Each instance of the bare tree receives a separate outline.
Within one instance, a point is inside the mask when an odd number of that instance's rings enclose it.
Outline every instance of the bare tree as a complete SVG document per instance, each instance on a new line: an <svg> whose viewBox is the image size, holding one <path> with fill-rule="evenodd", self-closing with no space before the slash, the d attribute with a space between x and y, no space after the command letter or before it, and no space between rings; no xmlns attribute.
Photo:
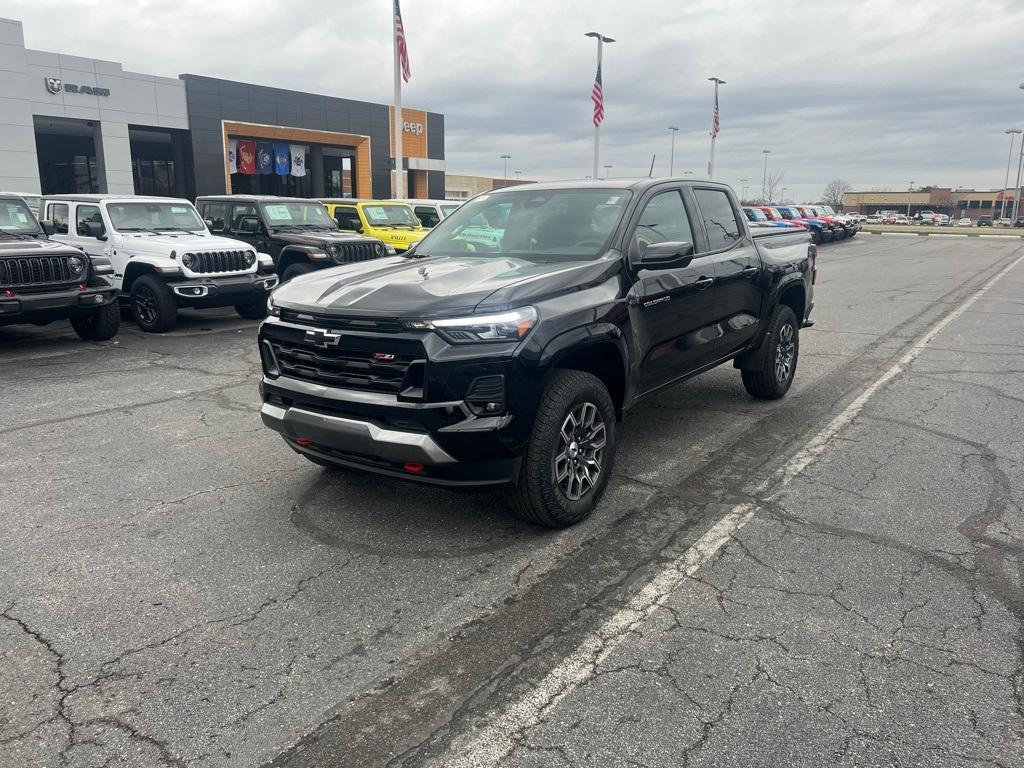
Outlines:
<svg viewBox="0 0 1024 768"><path fill-rule="evenodd" d="M765 182L765 195L764 204L768 205L773 203L781 190L784 173L781 171L773 171L767 175Z"/></svg>
<svg viewBox="0 0 1024 768"><path fill-rule="evenodd" d="M844 196L852 190L851 184L842 179L835 179L826 186L822 195L822 200L824 204L838 210L842 210Z"/></svg>

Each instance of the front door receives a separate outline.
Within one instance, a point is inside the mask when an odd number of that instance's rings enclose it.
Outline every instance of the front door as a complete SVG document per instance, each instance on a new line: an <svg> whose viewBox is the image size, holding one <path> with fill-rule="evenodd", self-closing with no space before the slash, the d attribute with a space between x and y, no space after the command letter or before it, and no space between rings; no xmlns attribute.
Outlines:
<svg viewBox="0 0 1024 768"><path fill-rule="evenodd" d="M718 188L696 188L692 192L707 239L707 259L713 266L715 281L715 296L714 319L718 327L714 347L717 357L724 357L744 347L757 332L763 293L763 271L759 253L737 217L737 209L725 190Z"/></svg>
<svg viewBox="0 0 1024 768"><path fill-rule="evenodd" d="M663 268L639 267L631 293L631 311L637 348L641 355L640 392L646 392L694 370L713 360L708 335L714 309L714 264L704 256L697 255L685 266L667 266ZM665 242L696 242L690 218L679 189L673 188L656 194L647 201L637 221L628 248L638 247L641 253L650 244Z"/></svg>

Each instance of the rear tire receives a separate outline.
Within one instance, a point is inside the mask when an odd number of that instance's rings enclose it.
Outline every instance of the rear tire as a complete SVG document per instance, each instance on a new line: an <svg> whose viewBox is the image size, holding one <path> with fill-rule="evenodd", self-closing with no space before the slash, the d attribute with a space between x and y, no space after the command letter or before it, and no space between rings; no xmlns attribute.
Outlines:
<svg viewBox="0 0 1024 768"><path fill-rule="evenodd" d="M134 282L131 292L131 307L134 320L144 332L163 333L175 324L177 315L177 304L166 285L151 275L143 275Z"/></svg>
<svg viewBox="0 0 1024 768"><path fill-rule="evenodd" d="M286 268L281 276L281 283L284 283L300 275L314 271L315 268L307 262L299 262L291 265Z"/></svg>
<svg viewBox="0 0 1024 768"><path fill-rule="evenodd" d="M248 304L235 305L235 310L242 318L246 319L261 320L266 318L268 314L268 309L266 300L258 301Z"/></svg>
<svg viewBox="0 0 1024 768"><path fill-rule="evenodd" d="M605 491L614 466L615 450L615 410L608 390L601 380L589 373L573 370L558 370L543 391L526 453L522 460L518 481L511 498L512 510L521 518L550 528L564 528L579 522L589 516Z"/></svg>
<svg viewBox="0 0 1024 768"><path fill-rule="evenodd" d="M105 341L116 335L119 329L121 317L120 309L116 301L98 309L85 316L72 318L70 320L72 327L81 339L87 341Z"/></svg>
<svg viewBox="0 0 1024 768"><path fill-rule="evenodd" d="M743 383L748 393L755 398L769 400L778 399L784 396L790 387L795 376L799 353L799 333L797 319L792 309L786 305L779 305L772 314L763 344L767 345L761 369L741 371Z"/></svg>

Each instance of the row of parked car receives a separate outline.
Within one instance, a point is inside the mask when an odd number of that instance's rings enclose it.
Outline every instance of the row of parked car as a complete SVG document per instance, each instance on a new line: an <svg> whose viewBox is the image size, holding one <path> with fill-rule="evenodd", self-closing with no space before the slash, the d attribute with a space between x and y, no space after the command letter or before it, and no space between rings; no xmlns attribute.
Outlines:
<svg viewBox="0 0 1024 768"><path fill-rule="evenodd" d="M1024 228L1024 216L1019 216L1015 219L1008 217L994 219L992 215L980 215L977 220L966 217L955 219L946 214L925 210L911 216L894 211L877 211L873 214L863 218L868 223L892 225L948 226L965 227L991 227L995 226Z"/></svg>
<svg viewBox="0 0 1024 768"><path fill-rule="evenodd" d="M809 230L813 244L818 244L852 238L860 229L860 221L855 217L836 213L830 206L818 205L764 205L760 206L745 206L743 210L751 227L766 227L799 228Z"/></svg>
<svg viewBox="0 0 1024 768"><path fill-rule="evenodd" d="M243 318L265 318L269 293L281 282L320 268L372 259L407 250L460 204L435 200L319 200L241 195L199 197L196 202L172 198L91 194L42 196L31 206L21 195L0 192L0 324L29 323L40 325L66 318L84 340L106 340L117 334L124 309L145 332L164 332L175 324L179 308L233 307Z"/></svg>

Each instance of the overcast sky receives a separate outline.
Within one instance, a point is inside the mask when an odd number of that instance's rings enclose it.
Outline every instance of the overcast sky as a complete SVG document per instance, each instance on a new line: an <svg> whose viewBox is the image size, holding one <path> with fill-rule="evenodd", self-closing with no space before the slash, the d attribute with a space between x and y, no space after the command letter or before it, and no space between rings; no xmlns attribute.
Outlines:
<svg viewBox="0 0 1024 768"><path fill-rule="evenodd" d="M593 137L590 91L595 70L596 44L583 33L596 29L618 40L605 48L606 121L602 127L602 163L612 163L611 175L645 175L656 152L655 175L669 173L669 124L677 125L676 169L706 174L712 94L708 76L725 78L720 97L722 128L717 147L716 177L741 187L740 179L761 188L763 149L770 149L769 169L783 170L787 197L813 198L831 178L846 178L856 189L906 189L909 183L1000 188L1010 147L1004 128L1024 126L1024 2L824 2L744 2L657 0L402 0L413 75L403 94L406 104L445 113L448 172L501 176L501 154L512 154L509 171L540 179L580 177L591 172ZM390 0L245 0L144 0L140 1L4 0L0 14L24 21L27 47L123 62L126 69L171 77L186 72L383 103L392 101Z"/></svg>

